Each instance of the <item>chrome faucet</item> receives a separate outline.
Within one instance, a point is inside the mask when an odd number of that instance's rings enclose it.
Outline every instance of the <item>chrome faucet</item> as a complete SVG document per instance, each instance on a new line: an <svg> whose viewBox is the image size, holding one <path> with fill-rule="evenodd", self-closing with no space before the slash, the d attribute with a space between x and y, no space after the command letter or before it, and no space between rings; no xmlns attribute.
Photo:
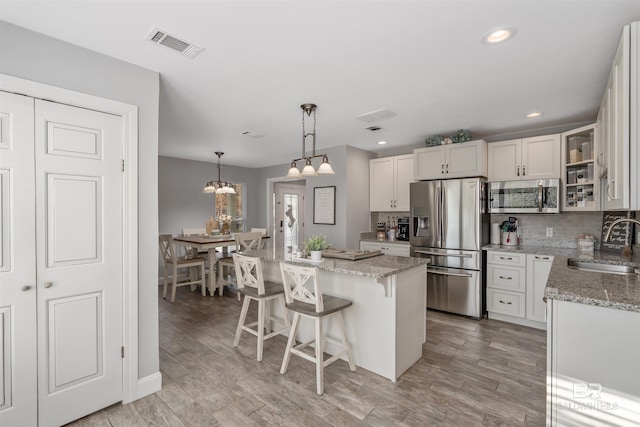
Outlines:
<svg viewBox="0 0 640 427"><path fill-rule="evenodd" d="M628 222L635 223L639 225L640 225L640 221L636 220L637 219L625 218L620 218L618 219L617 219L612 222L607 230L603 239L603 242L607 242L609 240L612 229L618 224L624 222Z"/></svg>

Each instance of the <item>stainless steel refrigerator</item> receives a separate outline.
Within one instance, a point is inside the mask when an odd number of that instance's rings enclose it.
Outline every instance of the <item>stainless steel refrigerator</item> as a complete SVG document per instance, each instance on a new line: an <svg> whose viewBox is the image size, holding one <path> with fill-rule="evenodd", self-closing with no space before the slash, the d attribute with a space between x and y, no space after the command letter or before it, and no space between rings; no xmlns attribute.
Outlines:
<svg viewBox="0 0 640 427"><path fill-rule="evenodd" d="M459 179L415 182L410 185L410 233L411 255L417 257L427 257L431 259L427 269L427 296L426 307L476 318L481 318L485 311L484 265L482 246L488 244L490 221L486 206L486 181L481 178L465 178Z"/></svg>

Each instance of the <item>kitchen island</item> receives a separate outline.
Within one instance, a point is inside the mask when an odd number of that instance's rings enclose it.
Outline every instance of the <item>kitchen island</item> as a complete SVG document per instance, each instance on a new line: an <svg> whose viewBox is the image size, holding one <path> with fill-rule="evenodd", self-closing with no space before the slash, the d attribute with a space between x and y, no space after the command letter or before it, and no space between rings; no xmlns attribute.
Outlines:
<svg viewBox="0 0 640 427"><path fill-rule="evenodd" d="M382 255L355 261L325 258L318 263L297 259L282 249L267 248L267 249L248 251L243 254L261 258L265 280L282 281L279 263L283 261L299 265L319 267L319 278L323 293L351 300L354 304L343 312L347 333L356 365L393 381L422 357L422 346L426 339L426 312L424 304L426 296L426 259ZM302 322L297 339L304 342L314 337L313 324ZM327 335L337 339L340 335L337 323L330 319L323 325ZM280 307L273 305L272 310L274 317L282 318L283 314ZM333 354L338 350L328 342L325 352Z"/></svg>

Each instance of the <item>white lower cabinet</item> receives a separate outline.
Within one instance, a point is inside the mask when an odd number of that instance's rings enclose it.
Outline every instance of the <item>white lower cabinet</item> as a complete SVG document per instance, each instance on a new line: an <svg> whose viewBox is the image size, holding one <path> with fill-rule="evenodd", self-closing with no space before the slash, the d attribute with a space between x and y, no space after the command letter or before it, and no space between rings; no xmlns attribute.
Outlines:
<svg viewBox="0 0 640 427"><path fill-rule="evenodd" d="M543 299L544 291L553 260L553 256L505 252L489 251L487 257L487 309L489 318L525 325L542 329L546 329L546 308Z"/></svg>
<svg viewBox="0 0 640 427"><path fill-rule="evenodd" d="M526 293L527 297L526 306L526 318L535 321L542 322L546 322L546 304L543 298L544 292L551 268L553 260L553 256L539 255L527 255L526 278Z"/></svg>
<svg viewBox="0 0 640 427"><path fill-rule="evenodd" d="M514 292L497 289L487 289L487 306L489 312L496 313L523 318L525 317L525 294L522 292Z"/></svg>
<svg viewBox="0 0 640 427"><path fill-rule="evenodd" d="M360 241L360 250L381 250L383 254L388 255L403 256L410 257L410 246L407 241L407 243L378 242L367 241Z"/></svg>
<svg viewBox="0 0 640 427"><path fill-rule="evenodd" d="M640 418L640 326L640 313L577 303L550 299L548 304L547 355L547 426L637 426Z"/></svg>

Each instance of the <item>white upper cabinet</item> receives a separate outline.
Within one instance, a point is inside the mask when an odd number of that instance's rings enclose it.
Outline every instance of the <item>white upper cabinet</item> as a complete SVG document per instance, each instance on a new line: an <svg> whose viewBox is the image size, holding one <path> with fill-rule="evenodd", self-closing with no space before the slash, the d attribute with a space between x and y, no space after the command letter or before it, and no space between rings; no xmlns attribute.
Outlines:
<svg viewBox="0 0 640 427"><path fill-rule="evenodd" d="M521 179L521 149L522 139L512 140L497 142L489 144L488 153L489 160L488 181L508 181Z"/></svg>
<svg viewBox="0 0 640 427"><path fill-rule="evenodd" d="M537 179L560 178L561 173L560 154L560 135L547 135L543 136L497 142L489 144L489 160L488 181L503 181Z"/></svg>
<svg viewBox="0 0 640 427"><path fill-rule="evenodd" d="M397 211L409 211L409 197L410 183L413 182L413 154L398 156L374 159L370 160L370 211L377 211L392 212Z"/></svg>
<svg viewBox="0 0 640 427"><path fill-rule="evenodd" d="M487 143L483 140L477 140L461 143L444 145L432 147L428 147L414 150L414 176L415 180L427 180L472 177L487 177Z"/></svg>
<svg viewBox="0 0 640 427"><path fill-rule="evenodd" d="M618 44L603 101L601 105L604 111L600 113L604 128L602 136L606 149L606 175L602 180L604 209L612 210L620 209L624 210L632 208L631 203L630 173L631 145L637 150L637 106L631 99L632 74L630 70L631 52L631 26L625 26ZM630 144L631 133L632 107L636 115L633 119L635 123L635 144ZM634 33L636 37L634 48L639 51L637 39L637 23L634 23ZM632 82L637 87L638 78L637 69ZM637 89L634 98L637 103ZM632 191L637 191L637 183ZM639 206L636 200L635 207Z"/></svg>

